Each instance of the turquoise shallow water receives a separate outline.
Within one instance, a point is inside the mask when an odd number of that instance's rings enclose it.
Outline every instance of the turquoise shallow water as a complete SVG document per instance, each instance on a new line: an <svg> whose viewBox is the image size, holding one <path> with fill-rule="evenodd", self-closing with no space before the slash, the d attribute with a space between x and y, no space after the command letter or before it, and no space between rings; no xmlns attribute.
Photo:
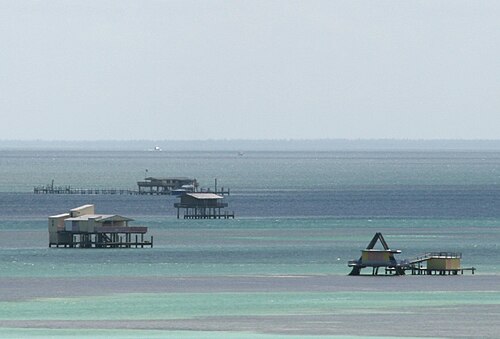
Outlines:
<svg viewBox="0 0 500 339"><path fill-rule="evenodd" d="M145 217L143 223L151 227L155 238L155 247L150 249L84 250L46 248L45 220L28 220L16 223L2 223L2 247L0 251L1 293L5 302L0 302L0 332L3 336L34 337L71 335L81 337L209 337L280 337L293 334L290 328L298 327L299 337L311 334L331 336L343 334L362 337L380 335L411 336L417 334L428 336L447 336L444 332L429 330L399 332L374 330L366 325L353 333L349 324L352 317L364 317L369 325L373 317L385 317L402 321L429 322L435 314L466 313L473 307L479 307L476 313L481 319L500 310L500 291L476 279L488 275L498 287L498 230L495 219L359 219L319 218L310 222L308 218L245 218L227 221L189 222L180 225L176 219ZM423 277L438 283L438 288L428 289L429 281L410 276L400 278L409 286L401 290L401 281L384 281L384 277L374 281L367 277L347 288L338 287L335 277L348 278L347 260L357 258L375 231L382 231L390 245L403 250L401 259L432 250L451 250L464 252L463 265L477 267L476 276L467 276L475 280L462 281L460 277L450 277L460 286L452 290L447 283L439 283L440 277ZM281 279L304 276L333 277L332 281L323 285L297 282L283 283ZM9 279L35 280L28 287L8 289ZM468 327L446 317L446 322L456 328L448 333L461 334ZM274 282L254 282L257 277L277 277ZM238 277L238 284L223 279ZM384 290L387 283L391 283L393 291ZM166 283L165 277L181 280ZM38 327L50 327L39 332L33 329ZM146 281L145 277L161 279L157 281ZM195 279L202 279L202 283L194 284ZM203 279L214 279L205 284Z"/></svg>
<svg viewBox="0 0 500 339"><path fill-rule="evenodd" d="M338 314L349 315L390 313L396 315L402 312L411 313L423 308L451 308L455 306L480 305L499 305L500 297L497 291L461 292L460 298L456 298L456 293L444 291L418 292L372 292L355 291L357 292L285 292L191 293L152 293L143 294L131 293L124 295L93 296L61 298L43 298L16 303L6 302L1 303L0 320L84 320L88 321L109 320L129 320L140 321L186 319L194 319L200 317L239 317L248 315L265 317L269 316Z"/></svg>
<svg viewBox="0 0 500 339"><path fill-rule="evenodd" d="M194 339L205 338L209 339L214 338L259 339L281 338L294 339L311 339L318 338L318 336L298 335L292 335L280 336L269 334L223 332L211 331L213 332L190 331L176 331L144 330L140 331L132 330L59 330L37 329L6 329L2 332L6 337L13 338L65 338L69 337L76 338L135 338L139 339L172 338L181 338ZM355 336L329 336L330 338L345 339L362 338ZM379 337L372 336L369 338L378 339L388 338L387 336Z"/></svg>
<svg viewBox="0 0 500 339"><path fill-rule="evenodd" d="M493 152L248 152L243 158L227 152L150 153L141 152L0 151L0 337L170 337L207 338L301 337L315 335L342 337L457 337L494 337L500 330L494 317L500 313L500 273L500 154ZM176 220L173 207L174 197L131 196L40 196L29 193L33 186L51 181L81 187L130 187L144 175L145 167L153 175L189 175L209 185L215 176L234 191L227 201L238 217L233 220ZM146 225L154 239L155 248L102 250L48 248L47 217L85 203L95 203L98 211L134 217L136 225ZM348 277L347 261L358 257L375 232L382 232L392 249L401 249L400 260L431 251L463 252L462 266L478 268L475 276L440 277Z"/></svg>
<svg viewBox="0 0 500 339"><path fill-rule="evenodd" d="M347 261L358 257L375 232L382 232L392 247L403 251L399 259L409 258L431 251L451 251L464 253L463 267L476 267L479 274L499 274L499 245L497 241L500 237L496 219L455 220L451 219L351 219L323 218L311 220L304 218L283 218L265 219L253 218L218 221L183 221L181 228L177 219L144 218L144 223L150 227L155 240L154 249L89 250L77 249L47 248L46 220L33 220L13 223L6 221L0 223L3 236L0 242L0 267L4 276L23 277L48 277L169 275L173 276L283 274L348 274Z"/></svg>

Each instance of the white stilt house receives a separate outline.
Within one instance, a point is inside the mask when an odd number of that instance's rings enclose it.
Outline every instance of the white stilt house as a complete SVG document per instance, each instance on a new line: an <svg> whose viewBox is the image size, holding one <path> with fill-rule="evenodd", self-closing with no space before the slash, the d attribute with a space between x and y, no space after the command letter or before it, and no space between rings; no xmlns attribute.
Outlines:
<svg viewBox="0 0 500 339"><path fill-rule="evenodd" d="M67 213L51 216L48 218L49 242L49 247L97 247L101 248L112 247L136 247L153 246L153 241L152 236L150 241L144 240L144 235L149 228L142 226L135 226L131 227L127 224L134 219L129 218L117 215L105 214L95 214L95 210L94 205L88 204L72 209Z"/></svg>

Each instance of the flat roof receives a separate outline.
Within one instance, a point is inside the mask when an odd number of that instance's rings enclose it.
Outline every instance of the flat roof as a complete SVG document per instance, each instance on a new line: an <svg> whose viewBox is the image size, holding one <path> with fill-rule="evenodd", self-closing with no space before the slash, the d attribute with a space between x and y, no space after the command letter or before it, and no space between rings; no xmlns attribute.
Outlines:
<svg viewBox="0 0 500 339"><path fill-rule="evenodd" d="M74 208L70 210L71 212L76 211L83 209L89 208L90 207L94 207L94 205L92 204L88 204L84 205Z"/></svg>
<svg viewBox="0 0 500 339"><path fill-rule="evenodd" d="M48 217L51 218L57 218L68 217L71 215L68 213L64 213L62 214L50 216Z"/></svg>
<svg viewBox="0 0 500 339"><path fill-rule="evenodd" d="M65 220L70 221L87 221L91 219L96 219L97 222L112 221L132 221L133 219L117 215L113 215L93 214L86 214L88 215L84 215L77 217L69 218Z"/></svg>
<svg viewBox="0 0 500 339"><path fill-rule="evenodd" d="M397 253L401 253L401 250L383 249L363 249L362 252L382 252Z"/></svg>
<svg viewBox="0 0 500 339"><path fill-rule="evenodd" d="M195 180L194 178L182 177L148 177L144 179L147 180L161 180L159 181L168 180L190 180L194 181Z"/></svg>
<svg viewBox="0 0 500 339"><path fill-rule="evenodd" d="M204 193L187 193L186 195L190 196L196 199L203 200L223 199L223 196L212 193L208 193L202 192Z"/></svg>

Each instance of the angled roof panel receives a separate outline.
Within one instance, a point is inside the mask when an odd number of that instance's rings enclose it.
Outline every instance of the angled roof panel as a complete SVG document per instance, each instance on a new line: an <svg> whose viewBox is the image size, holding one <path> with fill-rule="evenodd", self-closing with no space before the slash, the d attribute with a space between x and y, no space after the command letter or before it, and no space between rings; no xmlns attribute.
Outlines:
<svg viewBox="0 0 500 339"><path fill-rule="evenodd" d="M223 196L212 193L189 193L185 194L199 200L210 200L219 199L223 199Z"/></svg>
<svg viewBox="0 0 500 339"><path fill-rule="evenodd" d="M66 221L87 221L91 219L93 219L97 222L116 221L132 221L133 219L117 215L92 214L87 214L89 215L83 215L78 217L68 218L67 217Z"/></svg>

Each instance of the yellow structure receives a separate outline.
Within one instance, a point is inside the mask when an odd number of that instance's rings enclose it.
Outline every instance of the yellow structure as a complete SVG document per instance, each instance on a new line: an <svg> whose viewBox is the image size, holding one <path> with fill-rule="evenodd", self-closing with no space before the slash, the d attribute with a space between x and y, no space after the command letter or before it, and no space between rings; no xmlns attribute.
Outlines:
<svg viewBox="0 0 500 339"><path fill-rule="evenodd" d="M362 250L361 257L357 260L353 260L349 261L348 266L353 268L350 275L360 275L361 269L369 267L372 268L372 274L377 275L380 267L385 268L385 273L390 272L400 276L405 274L404 266L395 259L394 255L402 252L399 250L391 250L380 232L377 232L368 245L366 249ZM374 248L377 242L381 243L383 249L376 249Z"/></svg>
<svg viewBox="0 0 500 339"><path fill-rule="evenodd" d="M461 256L457 253L437 253L429 258L427 261L427 270L461 270Z"/></svg>
<svg viewBox="0 0 500 339"><path fill-rule="evenodd" d="M393 252L387 250L365 249L366 250L362 250L362 252L361 261L366 265L381 265L383 266L391 264L391 253Z"/></svg>
<svg viewBox="0 0 500 339"><path fill-rule="evenodd" d="M467 268L461 267L461 262L462 254L458 252L428 252L423 255L408 259L398 261L394 258L394 254L398 254L402 251L396 250L390 250L381 233L376 233L366 249L362 250L361 257L357 260L352 260L348 262L348 266L353 268L349 275L359 275L363 268L372 267L372 275L377 275L380 267L385 268L385 274L404 275L406 270L410 270L413 275L437 275L455 275L470 270L473 275L476 269L472 267ZM384 249L375 249L374 246L379 241L382 245Z"/></svg>

